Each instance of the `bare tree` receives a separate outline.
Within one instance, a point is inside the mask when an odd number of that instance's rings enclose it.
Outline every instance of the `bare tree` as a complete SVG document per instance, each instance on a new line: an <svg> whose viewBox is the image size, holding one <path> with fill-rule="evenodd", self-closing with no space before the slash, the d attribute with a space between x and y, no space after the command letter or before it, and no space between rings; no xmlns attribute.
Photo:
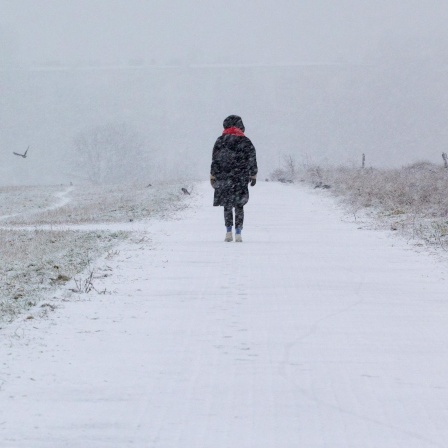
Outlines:
<svg viewBox="0 0 448 448"><path fill-rule="evenodd" d="M297 172L296 166L296 162L294 157L290 155L289 155L285 157L285 161L284 164L289 177L291 181L295 180Z"/></svg>
<svg viewBox="0 0 448 448"><path fill-rule="evenodd" d="M147 178L149 166L148 154L145 150L144 140L141 135L127 124L107 124L88 129L78 134L74 140L74 150L73 164L76 171L84 174L90 182L97 184L128 182Z"/></svg>
<svg viewBox="0 0 448 448"><path fill-rule="evenodd" d="M270 175L271 180L276 181L287 183L291 183L295 181L297 176L297 164L295 159L292 155L288 155L283 157L283 165L279 168L275 169Z"/></svg>

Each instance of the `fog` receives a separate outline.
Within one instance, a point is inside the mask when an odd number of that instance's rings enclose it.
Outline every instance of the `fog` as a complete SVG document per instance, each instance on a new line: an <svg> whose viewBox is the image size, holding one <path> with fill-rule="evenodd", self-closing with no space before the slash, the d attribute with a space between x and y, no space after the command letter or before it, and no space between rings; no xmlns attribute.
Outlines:
<svg viewBox="0 0 448 448"><path fill-rule="evenodd" d="M285 155L317 163L359 163L364 152L368 166L397 166L424 159L442 164L441 153L448 149L448 5L445 1L321 0L253 0L220 2L211 0L169 1L129 0L0 0L0 184L24 184L99 181L98 175L89 175L90 166L113 151L115 165L129 165L126 176L144 182L207 178L213 143L221 132L223 119L230 114L242 115L247 133L257 148L261 176L266 177ZM102 182L122 180L125 171L115 177L111 163L103 166ZM31 146L26 159L12 155ZM89 151L97 157L85 158Z"/></svg>

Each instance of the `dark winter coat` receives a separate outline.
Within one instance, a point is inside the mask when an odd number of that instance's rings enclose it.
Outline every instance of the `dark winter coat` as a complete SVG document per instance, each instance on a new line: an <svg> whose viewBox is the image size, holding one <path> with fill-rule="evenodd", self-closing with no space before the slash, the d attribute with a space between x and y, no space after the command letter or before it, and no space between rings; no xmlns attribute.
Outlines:
<svg viewBox="0 0 448 448"><path fill-rule="evenodd" d="M244 134L244 126L240 117L234 116L230 116L224 122L224 130L223 135L218 138L213 149L211 169L210 174L215 178L214 185L215 190L214 195L214 206L243 206L248 202L249 198L248 184L251 176L256 176L258 170L256 158L256 151L251 141Z"/></svg>

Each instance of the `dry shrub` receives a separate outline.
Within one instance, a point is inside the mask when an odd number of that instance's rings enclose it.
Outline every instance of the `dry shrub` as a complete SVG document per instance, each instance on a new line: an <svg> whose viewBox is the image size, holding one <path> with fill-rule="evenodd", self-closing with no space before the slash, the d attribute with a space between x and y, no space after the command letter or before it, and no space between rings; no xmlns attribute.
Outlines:
<svg viewBox="0 0 448 448"><path fill-rule="evenodd" d="M323 168L316 165L305 166L296 176L296 180L308 183L315 187L330 186L332 194L336 195L355 216L362 211L371 213L394 230L401 230L408 236L420 239L429 244L445 248L448 244L448 170L443 167L425 161L421 161L395 169L380 169L370 168L364 169L345 166Z"/></svg>
<svg viewBox="0 0 448 448"><path fill-rule="evenodd" d="M399 169L359 169L347 167L328 168L324 169L316 168L310 169L307 178L314 183L318 171L320 180L332 186L332 191L337 195L343 197L345 202L353 209L357 210L373 207L385 213L396 214L417 214L423 217L431 217L444 218L448 217L448 173L444 168L425 162L421 162L405 166Z"/></svg>
<svg viewBox="0 0 448 448"><path fill-rule="evenodd" d="M11 320L27 309L34 306L48 294L83 270L95 259L128 236L126 232L87 231L87 232L68 230L61 231L49 230L24 230L0 229L0 252L1 256L0 273L0 323L5 320Z"/></svg>

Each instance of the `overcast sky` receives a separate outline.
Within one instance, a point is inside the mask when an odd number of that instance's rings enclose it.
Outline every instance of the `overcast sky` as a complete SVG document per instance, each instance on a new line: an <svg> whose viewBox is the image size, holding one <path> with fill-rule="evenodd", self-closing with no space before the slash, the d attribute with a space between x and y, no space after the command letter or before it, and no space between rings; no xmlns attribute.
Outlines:
<svg viewBox="0 0 448 448"><path fill-rule="evenodd" d="M317 162L359 161L363 152L372 166L397 165L423 159L438 161L448 142L448 79L444 70L448 67L448 0L37 0L0 0L0 168L3 172L3 182L52 182L67 181L60 173L69 172L69 154L78 133L110 123L125 123L139 131L146 142L146 152L157 172L172 178L176 170L186 175L205 176L209 168L210 151L226 115L241 114L256 145L262 175L267 175L283 154L310 157ZM328 64L336 62L349 64L274 68L220 67L184 67L188 65L226 64L231 65ZM27 159L27 172L11 152L25 149L30 144L36 157ZM85 65L110 65L108 69L74 69ZM137 62L148 65L136 71L132 66ZM62 65L65 70L53 70L56 64Z"/></svg>
<svg viewBox="0 0 448 448"><path fill-rule="evenodd" d="M88 62L113 63L125 63L132 59L141 59L148 63L190 62L195 63L286 63L347 61L352 62L365 62L377 49L396 42L400 43L409 41L418 46L418 42L445 40L448 20L448 2L444 0L231 0L224 1L209 0L0 0L0 23L3 46L14 50L21 63L27 64L58 60L64 63Z"/></svg>

